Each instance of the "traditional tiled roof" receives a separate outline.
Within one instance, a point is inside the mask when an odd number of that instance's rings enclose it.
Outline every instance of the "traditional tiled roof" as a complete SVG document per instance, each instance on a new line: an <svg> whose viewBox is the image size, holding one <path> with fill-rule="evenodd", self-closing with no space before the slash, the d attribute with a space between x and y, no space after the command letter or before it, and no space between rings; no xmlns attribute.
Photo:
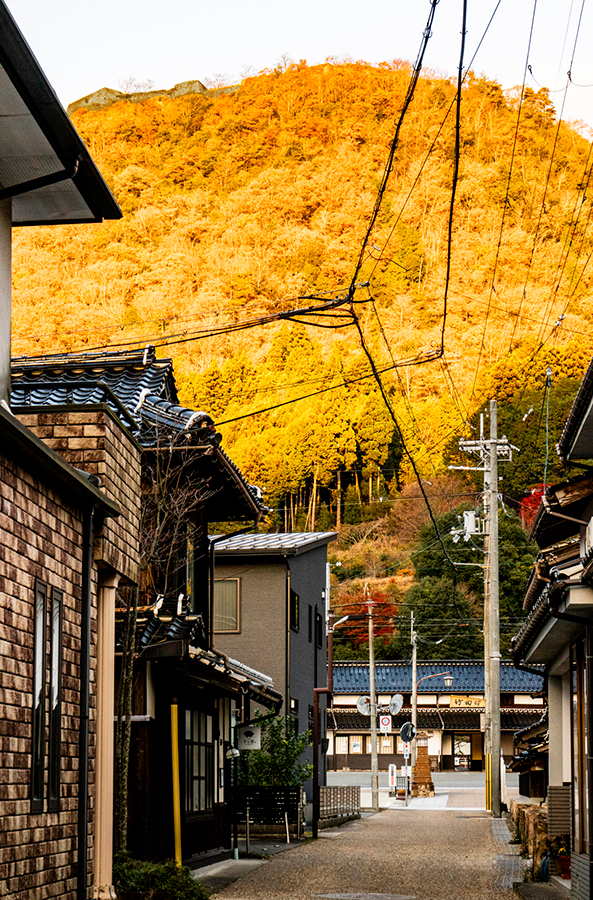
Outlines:
<svg viewBox="0 0 593 900"><path fill-rule="evenodd" d="M450 693L484 692L484 662L474 661L432 661L417 663L417 679L447 671L453 676L453 686L450 690L445 688L443 677L433 677L419 684L418 693L434 693L438 691ZM382 661L375 664L376 689L378 693L391 693L411 690L412 680L412 662ZM364 693L369 691L370 687L368 662L343 662L334 662L334 692L338 694L343 693ZM542 690L544 666L541 667L543 677L516 669L512 663L503 662L500 666L500 688L501 692L536 693Z"/></svg>
<svg viewBox="0 0 593 900"><path fill-rule="evenodd" d="M172 359L158 359L154 347L148 346L139 350L105 351L90 353L73 353L13 358L12 363L11 406L16 412L49 406L55 408L83 404L105 403L146 450L155 447L168 435L191 446L210 446L226 479L244 492L252 516L264 510L260 489L248 484L238 468L219 446L221 436L217 433L212 419L206 412L189 409L179 404Z"/></svg>
<svg viewBox="0 0 593 900"><path fill-rule="evenodd" d="M591 429L584 427L589 425L587 420L591 413L593 394L593 359L592 359L583 378L581 385L573 403L557 446L560 456L565 459L572 458L580 459L591 457L593 448Z"/></svg>
<svg viewBox="0 0 593 900"><path fill-rule="evenodd" d="M192 434L204 430L214 433L213 422L208 413L195 411L179 405L171 359L157 359L154 347L148 346L142 350L54 355L14 358L12 365L11 405L18 408L32 406L48 406L109 402L111 392L136 423L139 440L145 447L155 444L157 427L161 426ZM125 424L130 427L129 419Z"/></svg>
<svg viewBox="0 0 593 900"><path fill-rule="evenodd" d="M337 538L337 532L313 532L311 533L288 533L256 534L241 535L218 541L216 547L216 556L247 555L297 555L301 553L329 543Z"/></svg>
<svg viewBox="0 0 593 900"><path fill-rule="evenodd" d="M434 707L426 708L419 707L417 711L417 725L419 729L458 731L480 731L481 727L480 710L464 709L452 709L442 706L438 710ZM370 728L369 717L362 715L355 710L336 707L328 710L328 729L339 731L366 731ZM529 709L501 708L501 729L508 731L515 731L532 725L541 719L542 709ZM411 720L411 708L404 707L397 716L392 717L392 726L394 731L398 731L405 722Z"/></svg>

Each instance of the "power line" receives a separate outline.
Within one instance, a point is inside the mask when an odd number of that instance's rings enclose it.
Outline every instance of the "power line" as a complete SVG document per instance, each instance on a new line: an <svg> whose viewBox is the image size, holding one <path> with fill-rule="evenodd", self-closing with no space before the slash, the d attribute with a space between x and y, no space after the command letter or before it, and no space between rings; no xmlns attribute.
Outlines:
<svg viewBox="0 0 593 900"><path fill-rule="evenodd" d="M475 396L475 391L482 353L485 348L485 338L489 314L490 303L492 299L492 295L495 291L495 281L502 242L502 238L507 211L509 204L509 197L512 173L517 144L519 127L525 92L526 77L529 60L537 6L537 0L534 0L533 10L525 64L523 80L514 135L506 187L505 196L492 277L487 309L473 382L471 396Z"/></svg>
<svg viewBox="0 0 593 900"><path fill-rule="evenodd" d="M377 218L392 169L396 150L399 140L399 135L405 116L414 96L416 86L420 76L424 55L428 41L432 33L432 25L439 0L430 0L430 10L417 58L414 65L401 112L399 117L386 164L369 223L361 246L348 292L348 299L352 301L354 294L354 287L364 260L365 253Z"/></svg>

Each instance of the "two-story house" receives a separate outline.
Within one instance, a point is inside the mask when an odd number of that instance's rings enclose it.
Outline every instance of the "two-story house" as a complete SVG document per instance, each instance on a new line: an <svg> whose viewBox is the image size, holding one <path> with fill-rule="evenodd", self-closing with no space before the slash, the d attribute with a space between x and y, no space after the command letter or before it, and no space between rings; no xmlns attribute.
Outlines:
<svg viewBox="0 0 593 900"><path fill-rule="evenodd" d="M37 896L86 897L91 886L96 898L111 896L111 799L109 788L113 764L113 650L109 641L118 581L137 577L138 552L134 505L122 503L121 481L124 468L127 483L139 479L139 461L116 424L112 434L130 451L126 459L112 458L110 447L100 449L101 463L111 466L109 480L75 469L14 417L10 410L11 302L11 252L13 228L73 223L95 223L121 217L121 212L6 7L0 0L0 315L0 743L2 805L0 811L0 894L16 898Z"/></svg>
<svg viewBox="0 0 593 900"><path fill-rule="evenodd" d="M134 855L157 860L179 854L186 863L194 864L231 852L230 755L235 742L235 725L249 717L249 703L274 711L282 706L282 696L269 675L237 653L231 661L214 646L215 615L214 544L208 537L208 521L232 520L251 525L258 522L264 510L259 490L249 485L221 447L221 440L209 415L179 405L171 359L158 358L152 346L140 350L61 354L13 359L11 402L14 413L71 463L103 476L96 445L104 446L103 423L117 420L138 454L138 483L123 484L124 500L138 503L139 573L118 589L113 634L119 679L133 678L127 845ZM126 669L126 634L131 616L135 618L131 670ZM180 832L175 840L174 806L178 805ZM179 764L179 791L176 797L174 767Z"/></svg>
<svg viewBox="0 0 593 900"><path fill-rule="evenodd" d="M547 486L532 529L532 536L540 548L526 591L524 606L528 616L525 624L513 642L513 658L522 667L544 664L546 673L549 714L547 749L549 783L547 800L550 837L570 830L572 837L572 863L571 896L583 900L592 896L593 886L591 839L593 832L593 759L589 750L593 736L592 700L593 564L593 470L589 462L593 459L593 364L592 360L575 399L558 445L561 457L583 468L583 474L554 485Z"/></svg>
<svg viewBox="0 0 593 900"><path fill-rule="evenodd" d="M286 714L291 716L296 730L303 731L313 728L314 688L327 686L327 616L329 609L329 582L326 547L338 536L333 532L250 534L216 538L213 542L215 564L214 599L214 647L222 652L270 675L283 698ZM325 748L326 722L324 697L321 704L319 773L321 783L325 783ZM306 785L307 794L311 797L311 780ZM307 758L312 761L312 750L308 750Z"/></svg>

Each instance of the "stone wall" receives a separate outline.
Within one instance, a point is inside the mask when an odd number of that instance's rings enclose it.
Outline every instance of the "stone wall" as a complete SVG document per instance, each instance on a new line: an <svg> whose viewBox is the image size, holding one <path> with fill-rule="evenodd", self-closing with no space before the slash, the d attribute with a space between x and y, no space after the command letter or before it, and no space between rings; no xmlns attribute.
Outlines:
<svg viewBox="0 0 593 900"><path fill-rule="evenodd" d="M538 879L542 860L547 851L548 823L548 811L545 804L532 805L520 803L511 798L510 805L510 812L517 834L521 841L523 855L530 860L530 866L534 878Z"/></svg>
<svg viewBox="0 0 593 900"><path fill-rule="evenodd" d="M82 556L82 513L0 453L0 698L0 752L3 760L0 791L0 897L11 900L58 897L73 900L76 886L78 785L78 737L80 729L80 619ZM45 799L42 812L31 812L32 712L33 698L35 578L63 592L61 761L60 766L60 809L49 813ZM95 682L92 678L90 696L91 712L89 766L90 817L92 822L94 804L95 742L94 716ZM96 667L96 572L94 573L91 615L91 671ZM46 625L46 661L49 666L49 609ZM93 857L92 823L89 837L89 872ZM46 710L45 733L47 747L48 715ZM45 783L47 795L47 758L46 754Z"/></svg>

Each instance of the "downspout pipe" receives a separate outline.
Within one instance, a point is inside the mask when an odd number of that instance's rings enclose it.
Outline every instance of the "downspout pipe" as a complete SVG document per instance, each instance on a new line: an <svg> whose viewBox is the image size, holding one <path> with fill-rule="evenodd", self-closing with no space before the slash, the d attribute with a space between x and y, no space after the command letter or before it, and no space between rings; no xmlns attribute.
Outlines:
<svg viewBox="0 0 593 900"><path fill-rule="evenodd" d="M320 724L320 716L319 701L322 694L333 695L333 626L328 633L328 675L326 688L314 688L313 744L313 804L312 837L317 840L318 836L320 810L319 762Z"/></svg>
<svg viewBox="0 0 593 900"><path fill-rule="evenodd" d="M82 556L81 612L80 650L80 700L79 745L78 814L78 855L76 899L87 900L88 892L88 825L89 799L89 734L90 704L89 700L90 684L91 616L92 585L94 506L83 511Z"/></svg>

